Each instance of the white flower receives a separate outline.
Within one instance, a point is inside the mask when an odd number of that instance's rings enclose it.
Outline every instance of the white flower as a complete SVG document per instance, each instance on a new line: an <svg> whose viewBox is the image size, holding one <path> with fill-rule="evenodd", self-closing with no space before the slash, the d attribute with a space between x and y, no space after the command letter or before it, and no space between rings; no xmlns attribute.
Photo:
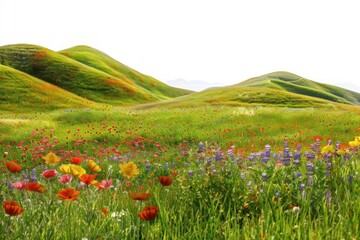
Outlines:
<svg viewBox="0 0 360 240"><path fill-rule="evenodd" d="M298 213L300 211L300 207L296 206L292 208L293 213Z"/></svg>

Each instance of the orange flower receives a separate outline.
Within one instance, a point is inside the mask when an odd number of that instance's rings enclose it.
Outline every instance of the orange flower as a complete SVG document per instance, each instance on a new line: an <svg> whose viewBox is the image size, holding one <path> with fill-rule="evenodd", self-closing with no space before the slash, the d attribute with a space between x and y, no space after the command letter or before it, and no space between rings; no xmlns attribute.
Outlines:
<svg viewBox="0 0 360 240"><path fill-rule="evenodd" d="M172 178L171 178L167 176L161 176L159 177L160 183L164 186L169 186L172 182Z"/></svg>
<svg viewBox="0 0 360 240"><path fill-rule="evenodd" d="M104 215L106 216L108 214L108 210L107 209L103 207L101 210Z"/></svg>
<svg viewBox="0 0 360 240"><path fill-rule="evenodd" d="M175 170L172 170L171 173L174 174L172 175L176 177L178 174Z"/></svg>
<svg viewBox="0 0 360 240"><path fill-rule="evenodd" d="M159 208L156 206L147 206L146 208L142 210L142 212L138 214L138 218L139 217L144 220L154 220L156 218Z"/></svg>
<svg viewBox="0 0 360 240"><path fill-rule="evenodd" d="M130 192L129 194L133 200L139 200L141 201L146 200L150 197L151 193L149 192Z"/></svg>
<svg viewBox="0 0 360 240"><path fill-rule="evenodd" d="M84 183L88 185L91 184L95 183L97 181L93 180L97 177L97 174L84 174L80 176L79 179Z"/></svg>
<svg viewBox="0 0 360 240"><path fill-rule="evenodd" d="M46 189L42 187L42 185L36 182L31 182L27 184L26 183L25 188L30 191L34 191L37 192L42 193L46 191Z"/></svg>
<svg viewBox="0 0 360 240"><path fill-rule="evenodd" d="M82 160L82 158L78 157L73 157L71 161L73 164L81 164Z"/></svg>
<svg viewBox="0 0 360 240"><path fill-rule="evenodd" d="M63 189L58 192L58 196L64 200L69 201L73 201L77 199L79 197L80 191L76 191L75 189L71 188L65 188L67 189Z"/></svg>
<svg viewBox="0 0 360 240"><path fill-rule="evenodd" d="M22 168L21 165L18 164L14 161L10 161L6 163L6 166L9 171L14 173L19 172L23 169Z"/></svg>
<svg viewBox="0 0 360 240"><path fill-rule="evenodd" d="M5 213L11 216L16 216L20 214L24 211L24 209L20 207L20 205L14 201L6 201L4 202L3 203L3 207L5 211Z"/></svg>

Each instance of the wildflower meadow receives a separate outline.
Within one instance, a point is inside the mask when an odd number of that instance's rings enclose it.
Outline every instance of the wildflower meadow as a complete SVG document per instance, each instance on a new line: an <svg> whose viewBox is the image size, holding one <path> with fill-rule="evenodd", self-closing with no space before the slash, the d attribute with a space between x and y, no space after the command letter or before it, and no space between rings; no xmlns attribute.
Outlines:
<svg viewBox="0 0 360 240"><path fill-rule="evenodd" d="M278 108L198 107L183 109L136 109L128 108L100 110L69 110L46 113L2 114L0 118L0 172L2 209L0 215L0 239L218 239L358 239L360 235L359 229L360 201L359 153L360 141L360 116L358 111Z"/></svg>

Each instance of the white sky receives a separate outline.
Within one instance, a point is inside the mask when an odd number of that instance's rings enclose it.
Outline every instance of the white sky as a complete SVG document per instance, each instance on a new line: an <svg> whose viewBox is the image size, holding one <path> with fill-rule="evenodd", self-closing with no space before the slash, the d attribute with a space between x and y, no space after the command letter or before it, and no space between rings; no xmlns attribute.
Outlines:
<svg viewBox="0 0 360 240"><path fill-rule="evenodd" d="M359 85L360 55L360 13L359 2L355 0L254 0L240 1L221 0L215 1L207 0L71 0L0 0L0 46L19 43L35 44L57 51L78 45L88 45L106 53L124 64L164 82L176 79L195 80L228 84L238 83L249 78L280 70L288 71L315 81L329 83L347 82Z"/></svg>

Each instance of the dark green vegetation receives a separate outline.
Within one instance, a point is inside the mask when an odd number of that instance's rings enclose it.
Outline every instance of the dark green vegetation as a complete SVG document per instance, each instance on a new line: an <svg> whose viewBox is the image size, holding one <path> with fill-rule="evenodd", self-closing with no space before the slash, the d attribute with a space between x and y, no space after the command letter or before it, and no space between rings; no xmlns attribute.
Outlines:
<svg viewBox="0 0 360 240"><path fill-rule="evenodd" d="M93 49L85 47L78 47L64 51L64 55L39 46L25 45L12 45L0 47L0 64L6 66L19 70L41 80L71 92L83 98L99 103L115 105L124 105L158 101L190 93L191 91L170 87L150 77L137 72L114 60L103 53ZM22 78L14 78L13 81L22 81ZM60 107L56 105L52 108Z"/></svg>

